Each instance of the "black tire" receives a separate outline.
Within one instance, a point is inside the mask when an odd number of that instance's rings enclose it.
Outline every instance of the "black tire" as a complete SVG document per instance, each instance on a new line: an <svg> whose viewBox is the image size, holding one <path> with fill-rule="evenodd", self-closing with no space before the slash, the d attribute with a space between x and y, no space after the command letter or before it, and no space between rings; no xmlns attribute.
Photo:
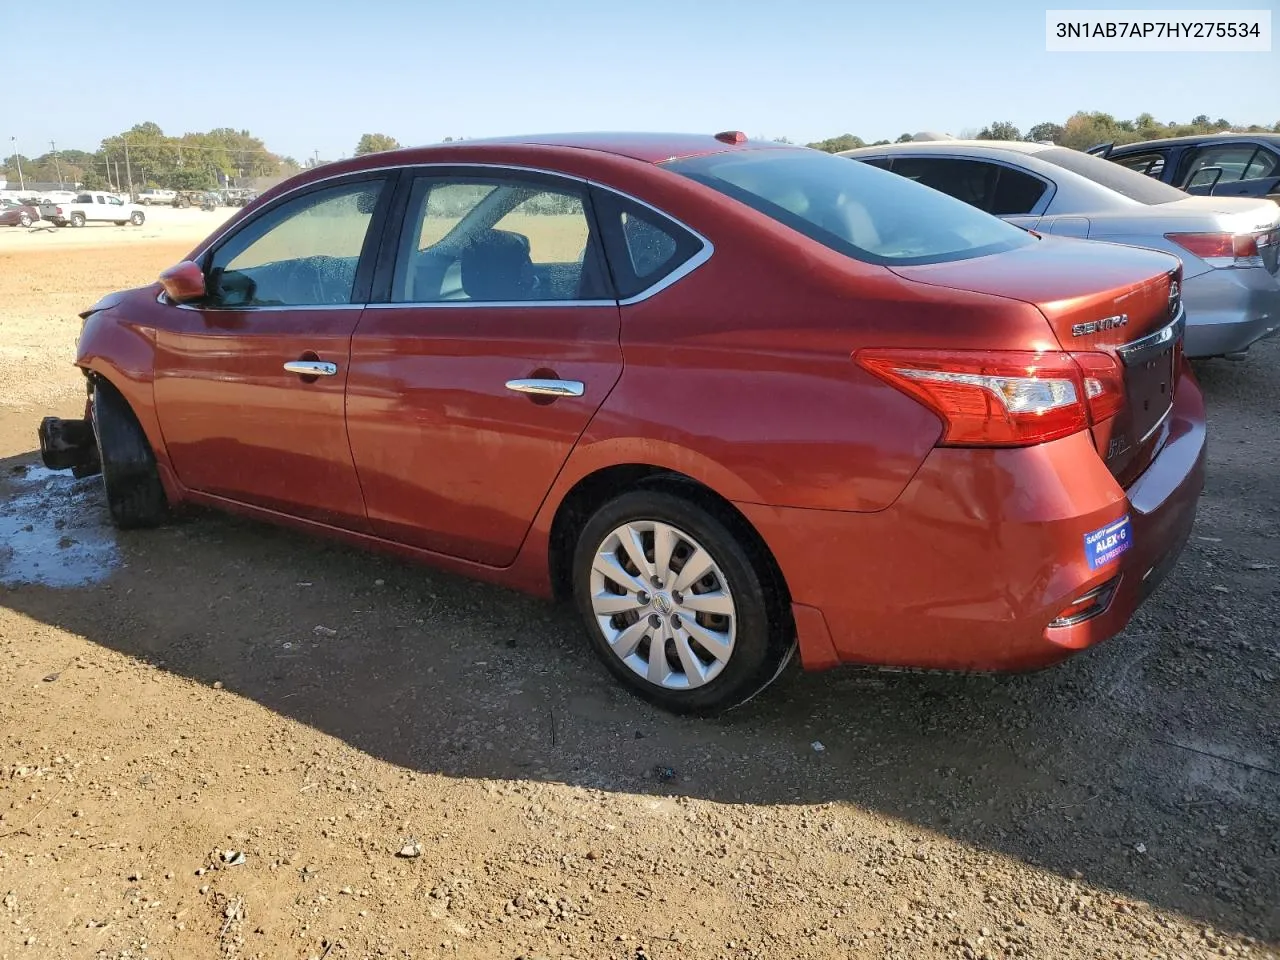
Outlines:
<svg viewBox="0 0 1280 960"><path fill-rule="evenodd" d="M77 228L84 227L86 222L86 219L82 213L73 213L69 220L70 225Z"/></svg>
<svg viewBox="0 0 1280 960"><path fill-rule="evenodd" d="M131 216L129 222L136 226L142 226L145 221L145 214L140 211L135 211Z"/></svg>
<svg viewBox="0 0 1280 960"><path fill-rule="evenodd" d="M116 389L104 380L96 379L93 397L93 419L107 501L113 522L121 529L145 528L159 525L168 518L168 503L159 476L153 451L142 429L127 402Z"/></svg>
<svg viewBox="0 0 1280 960"><path fill-rule="evenodd" d="M641 489L625 493L598 510L583 527L574 554L571 572L574 598L594 649L611 673L635 694L670 711L683 714L710 715L738 706L760 692L782 672L795 649L794 626L779 577L757 547L746 524L727 509L708 508L665 489ZM720 672L702 685L686 689L673 689L653 683L638 674L615 654L605 637L592 606L591 572L595 555L610 534L626 523L652 521L668 524L697 541L719 567L734 603L735 633L732 651Z"/></svg>
<svg viewBox="0 0 1280 960"><path fill-rule="evenodd" d="M120 226L125 226L130 222L128 221L115 221L115 225Z"/></svg>

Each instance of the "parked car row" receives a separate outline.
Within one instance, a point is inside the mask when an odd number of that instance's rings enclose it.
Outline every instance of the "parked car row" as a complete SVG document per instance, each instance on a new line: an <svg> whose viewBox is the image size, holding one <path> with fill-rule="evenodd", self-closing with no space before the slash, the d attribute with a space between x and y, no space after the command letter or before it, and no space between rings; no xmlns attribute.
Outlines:
<svg viewBox="0 0 1280 960"><path fill-rule="evenodd" d="M1190 357L1243 357L1251 345L1280 331L1280 279L1277 275L1280 250L1280 207L1267 198L1236 195L1195 196L1118 163L1055 145L1014 142L944 140L868 147L843 152L843 156L886 169L950 195L1026 229L1058 236L1067 236L1167 251L1183 263L1182 293L1187 311L1186 351ZM1206 161L1223 162L1217 146L1194 153L1200 159L1170 162L1167 169ZM1167 148L1180 156L1185 148L1180 144ZM1139 144L1143 155L1149 155L1154 146Z"/></svg>
<svg viewBox="0 0 1280 960"><path fill-rule="evenodd" d="M7 199L0 199L0 225L28 227L41 218L38 209L30 204Z"/></svg>
<svg viewBox="0 0 1280 960"><path fill-rule="evenodd" d="M1047 666L1117 634L1177 560L1195 516L1205 468L1205 402L1185 355L1187 269L1173 253L1040 231L1041 221L1111 222L1077 163L1023 149L982 156L882 155L872 164L728 132L712 136L611 134L468 141L356 158L307 171L278 186L147 287L109 295L87 310L77 349L90 394L83 419L45 418L38 433L46 466L102 476L109 513L120 527L155 526L184 504L209 505L347 540L576 604L588 640L612 675L638 694L677 712L713 712L746 701L778 676L795 653L809 670L849 663L926 669L1015 670ZM1186 228L1253 235L1274 229L1275 206L1247 200L1239 213L1216 198L1189 203ZM898 159L980 159L953 191L928 188L932 175L899 176ZM1161 192L1168 189L1105 161L1082 157ZM1035 217L1029 230L994 215Z"/></svg>
<svg viewBox="0 0 1280 960"><path fill-rule="evenodd" d="M185 190L181 191L151 188L138 193L137 202L143 206L158 205L174 206L181 208L192 206L220 206L243 207L258 197L255 191L233 188L216 190L212 189Z"/></svg>

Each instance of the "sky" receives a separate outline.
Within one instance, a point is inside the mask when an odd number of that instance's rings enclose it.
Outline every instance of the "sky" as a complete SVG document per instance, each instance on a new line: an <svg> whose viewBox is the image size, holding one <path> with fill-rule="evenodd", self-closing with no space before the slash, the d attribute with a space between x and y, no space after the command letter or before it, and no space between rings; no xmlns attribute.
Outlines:
<svg viewBox="0 0 1280 960"><path fill-rule="evenodd" d="M329 160L351 154L362 133L388 133L406 146L452 138L593 130L716 131L730 129L804 143L848 132L870 141L926 130L955 134L1003 119L1024 130L1041 121L1063 122L1075 110L1101 110L1126 119L1148 111L1161 120L1187 120L1201 113L1241 123L1280 121L1280 46L1269 53L1046 53L1045 7L1071 8L1062 0L1046 5L1017 0L864 3L857 0L453 0L367 0L327 5L317 0L231 0L185 7L168 0L120 0L112 4L63 0L55 5L24 4L5 15L6 34L40 41L7 44L0 65L0 156L9 154L13 137L23 155L38 156L50 146L94 150L103 138L147 120L173 135L225 126L248 130L278 154ZM1273 9L1277 0L1196 1L1183 7ZM1172 1L1122 0L1111 8L1157 9Z"/></svg>

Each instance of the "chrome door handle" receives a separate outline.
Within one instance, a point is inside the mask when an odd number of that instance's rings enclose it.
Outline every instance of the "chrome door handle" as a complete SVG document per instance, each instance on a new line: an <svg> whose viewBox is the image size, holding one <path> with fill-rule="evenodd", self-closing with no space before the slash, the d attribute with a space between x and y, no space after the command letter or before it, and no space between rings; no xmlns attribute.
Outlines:
<svg viewBox="0 0 1280 960"><path fill-rule="evenodd" d="M287 372L305 376L335 376L338 371L337 365L331 362L303 360L284 362L283 369Z"/></svg>
<svg viewBox="0 0 1280 960"><path fill-rule="evenodd" d="M576 381L553 379L517 379L506 382L506 388L515 392L540 396L563 397L561 396L579 397L583 396L585 387L582 382Z"/></svg>

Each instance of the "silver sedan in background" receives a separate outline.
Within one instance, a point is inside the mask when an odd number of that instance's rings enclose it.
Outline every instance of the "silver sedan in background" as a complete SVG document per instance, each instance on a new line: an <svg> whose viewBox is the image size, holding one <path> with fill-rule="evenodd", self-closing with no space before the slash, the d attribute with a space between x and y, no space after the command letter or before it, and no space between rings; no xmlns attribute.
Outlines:
<svg viewBox="0 0 1280 960"><path fill-rule="evenodd" d="M1186 350L1189 356L1242 358L1252 344L1280 330L1280 279L1277 275L1280 250L1280 206L1268 199L1194 196L1118 165L1069 148L1028 142L940 140L860 148L839 154L881 167L958 198L1023 227L1043 233L1159 249L1177 255L1184 264L1183 299L1187 313Z"/></svg>

